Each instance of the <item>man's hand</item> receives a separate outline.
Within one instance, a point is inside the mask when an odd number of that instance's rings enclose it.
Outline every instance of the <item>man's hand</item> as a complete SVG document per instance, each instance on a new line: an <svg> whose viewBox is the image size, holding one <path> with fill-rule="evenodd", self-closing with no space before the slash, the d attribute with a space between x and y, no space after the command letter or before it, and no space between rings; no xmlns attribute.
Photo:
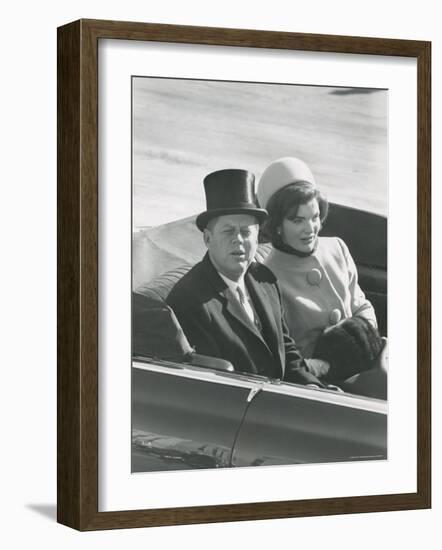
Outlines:
<svg viewBox="0 0 442 550"><path fill-rule="evenodd" d="M312 383L308 383L307 385L306 383L306 387L308 387L314 389L320 389L320 386L316 384Z"/></svg>
<svg viewBox="0 0 442 550"><path fill-rule="evenodd" d="M318 378L325 376L329 372L330 367L329 363L323 360L314 358L305 359L309 372Z"/></svg>
<svg viewBox="0 0 442 550"><path fill-rule="evenodd" d="M330 384L326 386L326 389L332 390L337 392L340 393L345 393L343 389L338 386L331 384Z"/></svg>

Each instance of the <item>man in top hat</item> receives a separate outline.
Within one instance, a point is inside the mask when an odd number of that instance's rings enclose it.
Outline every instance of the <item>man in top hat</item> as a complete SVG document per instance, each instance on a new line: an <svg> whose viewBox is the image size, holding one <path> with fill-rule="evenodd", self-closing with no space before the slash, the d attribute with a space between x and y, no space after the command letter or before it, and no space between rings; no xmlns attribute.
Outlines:
<svg viewBox="0 0 442 550"><path fill-rule="evenodd" d="M270 270L254 260L258 244L259 224L267 217L267 212L258 207L254 186L254 175L246 170L228 169L211 173L204 180L207 209L196 218L197 227L202 231L207 252L202 261L194 266L173 288L167 300L174 311L189 341L198 353L229 360L237 371L257 374L304 384L314 384L324 386L309 369L289 334L282 315L280 293L276 278Z"/></svg>

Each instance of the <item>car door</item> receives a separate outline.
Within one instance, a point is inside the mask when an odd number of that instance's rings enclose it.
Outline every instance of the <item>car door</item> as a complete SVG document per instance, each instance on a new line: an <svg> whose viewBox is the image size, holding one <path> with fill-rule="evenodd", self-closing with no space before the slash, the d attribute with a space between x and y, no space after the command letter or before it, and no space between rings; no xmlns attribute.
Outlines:
<svg viewBox="0 0 442 550"><path fill-rule="evenodd" d="M248 404L249 396L261 378L225 372L178 363L157 360L147 360L143 362L134 361L132 369L132 472L202 468L226 467L230 465L233 444Z"/></svg>
<svg viewBox="0 0 442 550"><path fill-rule="evenodd" d="M235 444L232 457L232 466L255 466L281 464L316 463L364 460L381 460L387 458L387 402L326 390L312 389L287 383L273 383L269 382L262 385L251 400Z"/></svg>

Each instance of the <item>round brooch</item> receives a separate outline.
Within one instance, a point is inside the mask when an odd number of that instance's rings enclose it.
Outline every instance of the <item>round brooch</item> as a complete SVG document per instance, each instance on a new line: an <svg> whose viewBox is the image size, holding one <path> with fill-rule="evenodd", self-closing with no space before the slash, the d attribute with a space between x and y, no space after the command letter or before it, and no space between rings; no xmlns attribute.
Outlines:
<svg viewBox="0 0 442 550"><path fill-rule="evenodd" d="M306 276L309 284L314 286L318 286L322 278L322 274L320 270L316 268L314 268L309 272L308 272Z"/></svg>
<svg viewBox="0 0 442 550"><path fill-rule="evenodd" d="M330 314L329 317L329 321L331 325L334 325L338 323L341 319L342 315L341 316L341 311L338 309L333 309Z"/></svg>

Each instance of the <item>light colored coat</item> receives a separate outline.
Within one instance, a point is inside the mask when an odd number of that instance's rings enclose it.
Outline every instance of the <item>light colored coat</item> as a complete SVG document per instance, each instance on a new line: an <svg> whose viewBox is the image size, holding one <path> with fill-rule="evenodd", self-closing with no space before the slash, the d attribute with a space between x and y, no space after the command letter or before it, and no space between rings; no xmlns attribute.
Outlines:
<svg viewBox="0 0 442 550"><path fill-rule="evenodd" d="M294 339L302 355L307 358L311 357L318 338L324 328L342 319L357 315L365 317L377 325L374 309L359 286L356 266L345 243L337 237L320 237L316 251L311 256L301 257L274 249L265 260L265 264L278 278L282 293L285 320L291 335Z"/></svg>

